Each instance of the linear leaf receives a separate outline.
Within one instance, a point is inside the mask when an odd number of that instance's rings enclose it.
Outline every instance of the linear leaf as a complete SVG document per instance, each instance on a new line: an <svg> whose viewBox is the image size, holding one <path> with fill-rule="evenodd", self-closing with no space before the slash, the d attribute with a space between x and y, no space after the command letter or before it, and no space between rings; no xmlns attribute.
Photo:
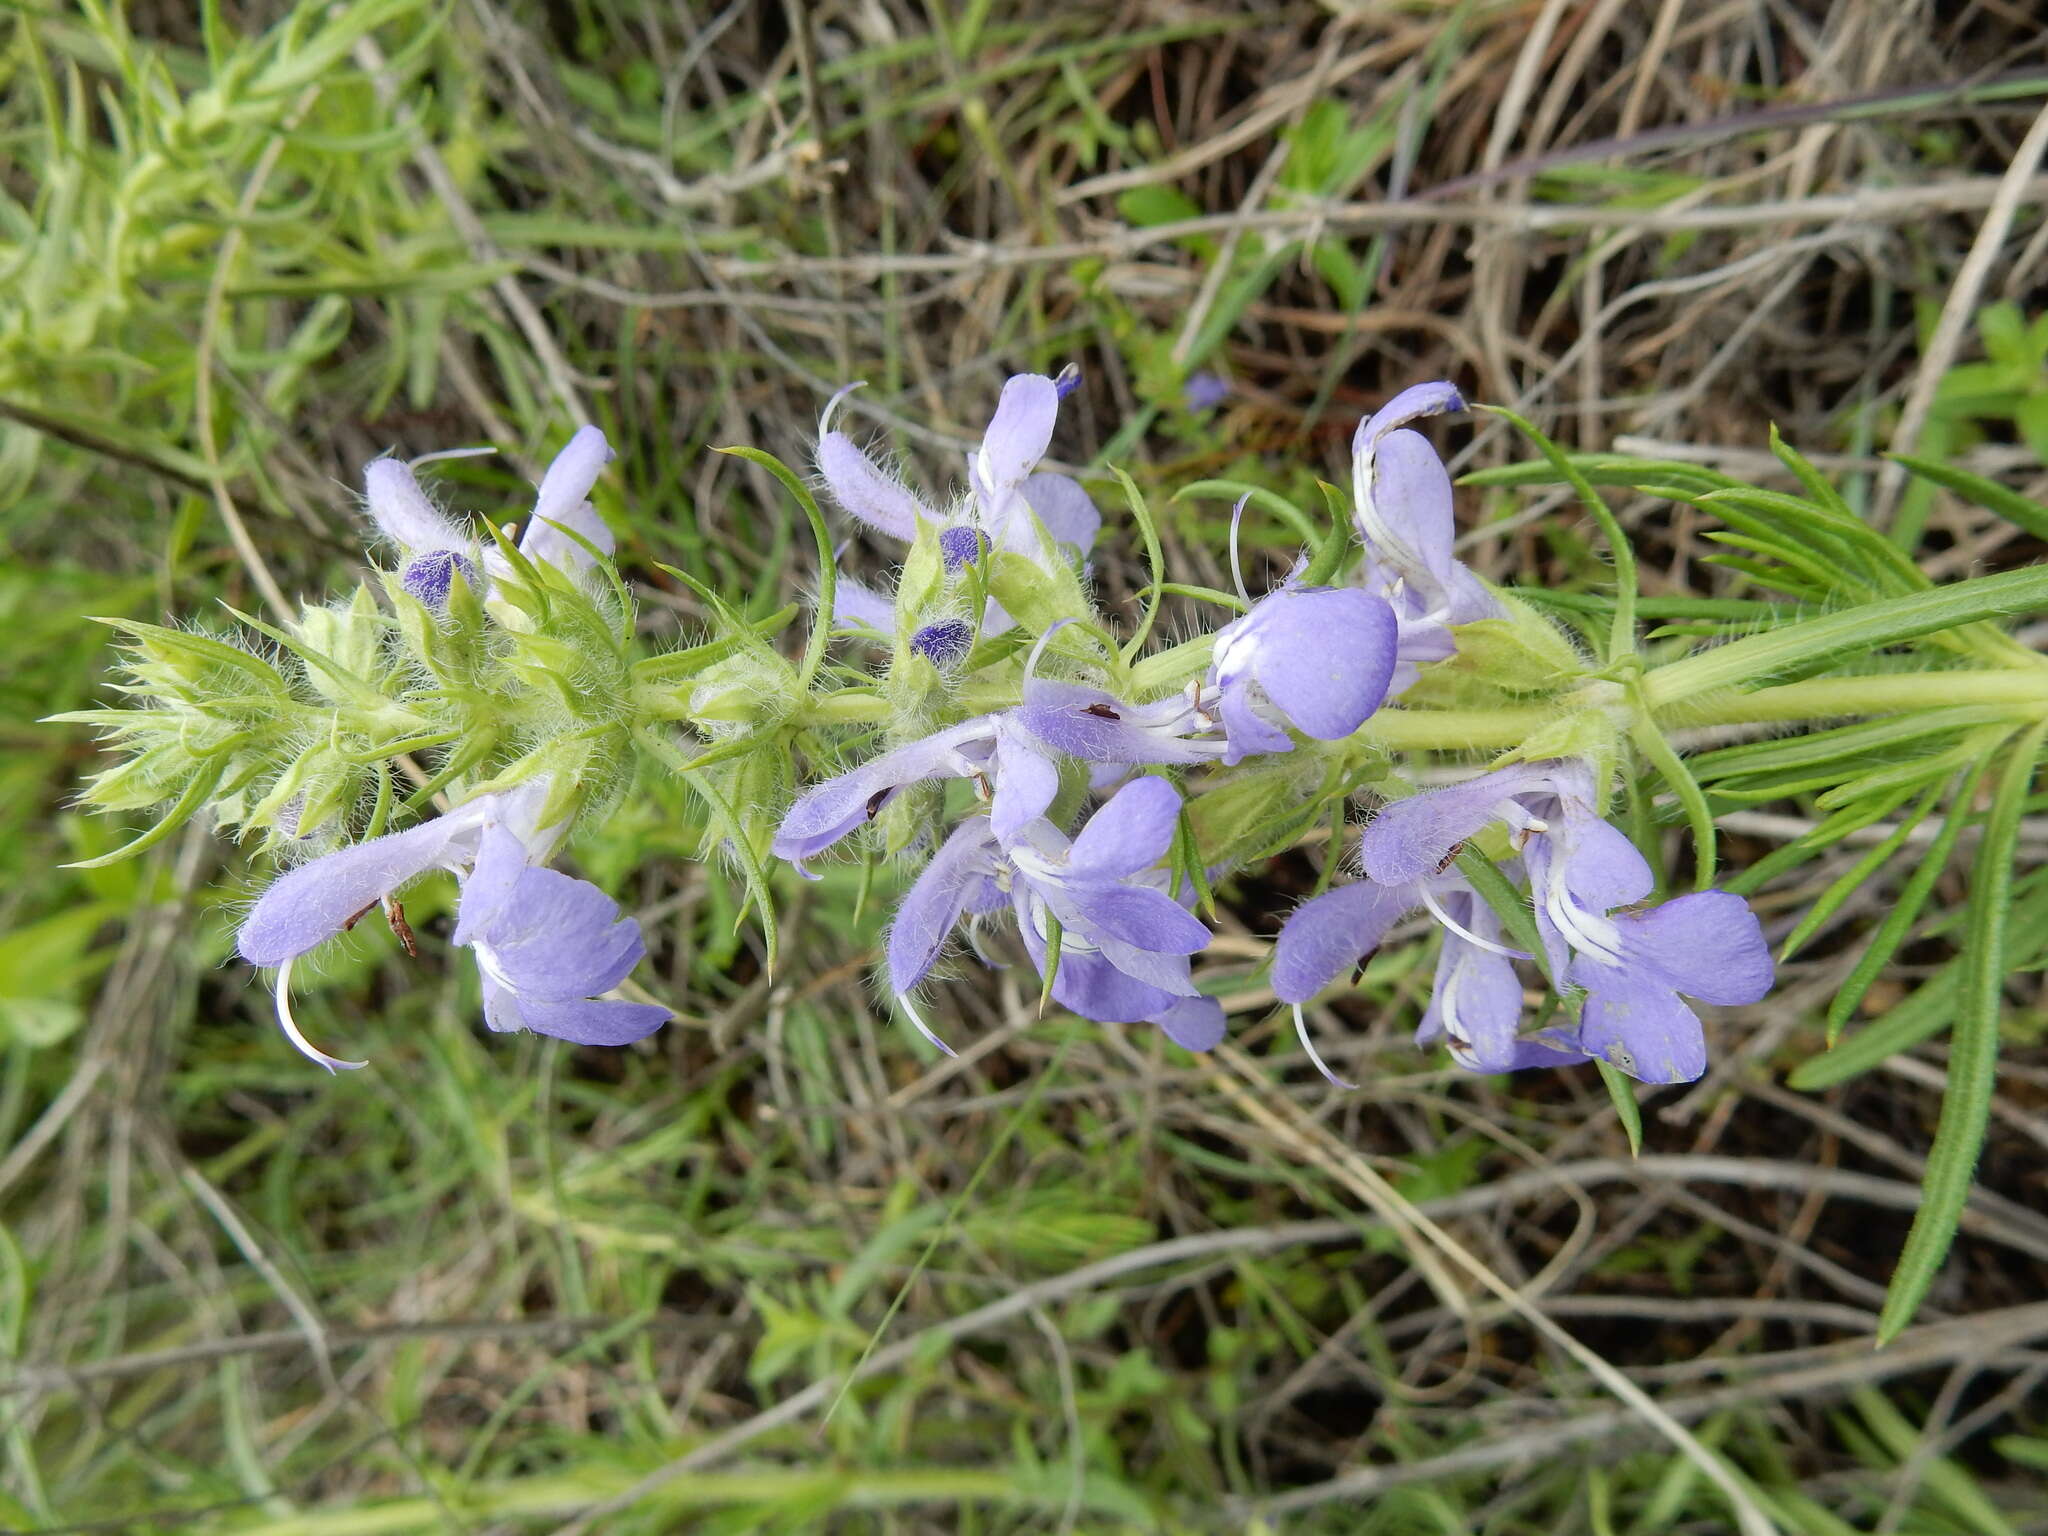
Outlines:
<svg viewBox="0 0 2048 1536"><path fill-rule="evenodd" d="M2013 874L2020 822L2048 726L2046 719L2023 735L2007 760L1971 874L1970 923L1963 954L1963 999L1951 1035L1948 1082L1923 1184L1923 1198L1890 1283L1878 1327L1878 1343L1890 1342L1911 1322L1946 1257L1957 1230L1986 1133L1996 1077Z"/></svg>
<svg viewBox="0 0 2048 1536"><path fill-rule="evenodd" d="M1977 622L2048 609L2048 566L2036 566L1947 584L1929 591L1898 596L1856 606L1752 636L1648 672L1644 681L1650 703L1659 708L1718 689L1748 686L1846 654L1871 651L1914 638Z"/></svg>

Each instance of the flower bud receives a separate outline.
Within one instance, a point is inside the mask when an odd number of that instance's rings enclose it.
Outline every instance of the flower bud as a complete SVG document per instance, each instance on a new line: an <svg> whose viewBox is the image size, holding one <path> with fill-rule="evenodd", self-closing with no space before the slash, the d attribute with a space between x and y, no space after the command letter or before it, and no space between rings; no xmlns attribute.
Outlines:
<svg viewBox="0 0 2048 1536"><path fill-rule="evenodd" d="M404 589L426 607L437 612L446 607L454 578L459 574L464 582L474 590L477 583L477 572L475 564L460 552L441 549L427 552L408 561L402 570L400 580Z"/></svg>
<svg viewBox="0 0 2048 1536"><path fill-rule="evenodd" d="M967 657L974 643L974 628L964 619L945 619L924 626L913 633L910 639L911 648L941 671L949 670Z"/></svg>

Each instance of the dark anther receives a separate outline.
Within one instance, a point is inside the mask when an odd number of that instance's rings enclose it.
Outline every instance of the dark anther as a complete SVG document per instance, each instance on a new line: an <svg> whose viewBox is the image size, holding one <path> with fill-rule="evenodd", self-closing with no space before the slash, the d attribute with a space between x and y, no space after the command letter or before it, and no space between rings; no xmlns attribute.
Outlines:
<svg viewBox="0 0 2048 1536"><path fill-rule="evenodd" d="M1100 718L1112 721L1120 721L1120 715L1108 706L1100 703L1093 703L1084 707L1081 712Z"/></svg>
<svg viewBox="0 0 2048 1536"><path fill-rule="evenodd" d="M865 815L868 820L874 819L891 793L890 789L882 789L870 796L866 804Z"/></svg>

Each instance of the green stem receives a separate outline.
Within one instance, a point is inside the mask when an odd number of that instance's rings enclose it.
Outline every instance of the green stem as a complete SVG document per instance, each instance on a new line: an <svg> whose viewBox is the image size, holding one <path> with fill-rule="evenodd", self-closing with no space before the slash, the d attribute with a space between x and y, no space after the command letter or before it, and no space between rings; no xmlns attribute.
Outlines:
<svg viewBox="0 0 2048 1536"><path fill-rule="evenodd" d="M1655 671L1645 674L1641 685L1657 724L1666 728L1811 721L1899 713L1969 704L2011 706L2017 718L2048 713L2048 672L1994 669L1819 679L1744 692L1732 690L1660 703L1654 696ZM1362 726L1358 739L1394 751L1496 751L1515 747L1573 707L1598 709L1620 700L1573 700L1568 696L1553 704L1467 710L1383 708ZM887 718L888 704L875 694L851 691L824 697L813 705L807 723L867 723Z"/></svg>

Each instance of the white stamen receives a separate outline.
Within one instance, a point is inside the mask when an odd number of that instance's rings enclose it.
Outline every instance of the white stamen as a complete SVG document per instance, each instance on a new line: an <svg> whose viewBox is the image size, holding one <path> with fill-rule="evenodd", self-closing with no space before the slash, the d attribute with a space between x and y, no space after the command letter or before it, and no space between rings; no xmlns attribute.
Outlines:
<svg viewBox="0 0 2048 1536"><path fill-rule="evenodd" d="M1339 1076L1330 1068L1317 1051L1309 1036L1302 1008L1297 1004L1292 1007L1297 1036L1307 1055L1320 1072L1332 1084L1348 1090L1356 1091L1357 1085Z"/></svg>
<svg viewBox="0 0 2048 1536"><path fill-rule="evenodd" d="M1241 519L1250 498L1248 494L1239 499L1233 510L1229 530L1229 553L1231 568L1236 594L1249 608L1251 604L1243 578L1239 558L1239 536Z"/></svg>
<svg viewBox="0 0 2048 1536"><path fill-rule="evenodd" d="M841 400L848 394L865 386L865 381L857 381L843 387L832 395L821 413L818 431L822 438L830 429L830 422Z"/></svg>
<svg viewBox="0 0 2048 1536"><path fill-rule="evenodd" d="M1604 965L1612 967L1621 965L1621 941L1618 926L1608 919L1580 907L1556 877L1546 884L1544 907L1552 922L1571 948Z"/></svg>
<svg viewBox="0 0 2048 1536"><path fill-rule="evenodd" d="M368 1065L366 1061L341 1059L322 1052L301 1033L292 1014L289 997L289 983L293 960L288 958L279 968L275 986L276 1011L282 1029L292 1044L303 1054L332 1072L360 1069Z"/></svg>
<svg viewBox="0 0 2048 1536"><path fill-rule="evenodd" d="M1467 942L1481 949L1510 958L1528 958L1526 953L1483 938L1451 918L1430 889L1425 881L1421 887L1422 900L1425 906L1441 925Z"/></svg>
<svg viewBox="0 0 2048 1536"><path fill-rule="evenodd" d="M416 470L423 465L438 461L491 455L498 452L495 445L486 445L439 450L418 456L408 461L408 468Z"/></svg>
<svg viewBox="0 0 2048 1536"><path fill-rule="evenodd" d="M899 1006L923 1037L944 1054L950 1057L956 1056L956 1052L941 1039L934 1032L924 1021L906 995L899 994L896 999Z"/></svg>
<svg viewBox="0 0 2048 1536"><path fill-rule="evenodd" d="M1055 633L1066 625L1076 621L1068 617L1057 621L1044 631L1035 643L1027 658L1023 676L1024 682L1028 684L1035 675L1035 667L1045 647Z"/></svg>

